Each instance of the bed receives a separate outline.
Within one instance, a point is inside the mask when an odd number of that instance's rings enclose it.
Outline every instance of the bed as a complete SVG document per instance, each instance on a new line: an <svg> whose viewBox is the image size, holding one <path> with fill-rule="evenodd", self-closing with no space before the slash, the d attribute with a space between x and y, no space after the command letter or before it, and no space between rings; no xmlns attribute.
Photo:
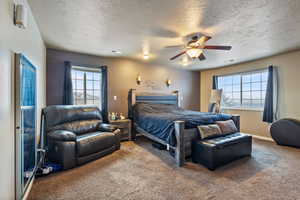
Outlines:
<svg viewBox="0 0 300 200"><path fill-rule="evenodd" d="M168 150L174 152L174 158L177 165L181 166L185 163L185 158L191 155L191 144L193 139L199 138L197 126L207 124L211 124L217 121L222 121L232 119L239 131L240 125L240 117L237 115L232 115L221 113L217 114L204 112L199 112L182 109L179 102L180 96L179 92L175 91L169 94L156 93L150 92L152 93L140 91L138 93L136 89L131 89L128 94L128 114L133 123L133 126L136 132L154 141L166 146ZM135 137L133 134L133 140Z"/></svg>

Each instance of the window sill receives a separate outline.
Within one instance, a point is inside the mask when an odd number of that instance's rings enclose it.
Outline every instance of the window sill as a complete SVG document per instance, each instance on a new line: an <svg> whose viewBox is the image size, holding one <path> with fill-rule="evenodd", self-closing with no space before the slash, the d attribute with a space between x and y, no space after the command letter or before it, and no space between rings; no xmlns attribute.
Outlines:
<svg viewBox="0 0 300 200"><path fill-rule="evenodd" d="M248 111L263 112L263 108L235 108L225 107L221 107L221 110L233 110Z"/></svg>

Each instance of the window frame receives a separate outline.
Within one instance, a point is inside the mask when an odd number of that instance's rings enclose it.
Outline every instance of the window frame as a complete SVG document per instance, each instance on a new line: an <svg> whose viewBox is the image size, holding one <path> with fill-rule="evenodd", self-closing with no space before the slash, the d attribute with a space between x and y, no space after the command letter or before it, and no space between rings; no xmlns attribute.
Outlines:
<svg viewBox="0 0 300 200"><path fill-rule="evenodd" d="M75 71L80 71L84 72L83 75L83 80L82 78L83 84L83 104L77 104L77 100L78 99L74 98L74 105L95 105L102 109L102 88L101 84L102 80L102 68L100 67L86 67L75 65L73 65L71 69L73 73L73 69ZM94 82L93 85L93 90L92 88L93 94L93 104L87 104L88 100L92 100L87 98L87 90L90 90L88 89L87 88L87 83L88 81L99 81L99 89L95 89L98 91L99 91L99 104L94 104L95 99L96 101L94 94L95 91L94 86ZM100 77L99 76L99 80L95 80L94 78L94 76L92 80L87 79L87 74L88 72L99 73ZM77 91L78 90L82 90L80 89L74 88L74 84L72 90L73 93ZM73 78L73 75L71 78L73 83L74 80L75 82L80 79Z"/></svg>
<svg viewBox="0 0 300 200"><path fill-rule="evenodd" d="M245 83L243 80L243 77L247 75L250 75L258 73L262 74L263 73L267 73L268 75L268 70L267 68L263 68L263 69L252 70L252 71L241 72L229 74L217 76L218 83L217 85L217 89L221 89L220 86L219 82L219 78L230 77L236 76L238 75L240 79L239 86L240 88L239 93L240 97L239 99L240 101L239 106L235 107L226 106L222 105L223 101L223 99L221 103L221 109L228 110L244 110L259 111L263 111L264 107L264 102L263 102L261 107L252 107L250 103L250 105L243 105L243 95L243 83ZM249 101L250 99L251 103L253 100L258 100L252 98L252 92L255 91L259 91L261 96L265 91L266 93L266 88L264 89L263 90L262 86L265 82L266 84L268 80L264 81L263 82L262 75L260 81L253 81L247 82L246 83L249 83L250 87L249 91L250 95ZM252 90L252 83L260 83L260 90ZM231 91L232 95L234 93L233 88L233 86L236 84L231 83L232 90ZM262 96L261 97L260 99L261 101L265 99L265 97L262 98ZM224 96L224 92L223 90L223 94ZM245 91L248 92L248 91L249 90Z"/></svg>

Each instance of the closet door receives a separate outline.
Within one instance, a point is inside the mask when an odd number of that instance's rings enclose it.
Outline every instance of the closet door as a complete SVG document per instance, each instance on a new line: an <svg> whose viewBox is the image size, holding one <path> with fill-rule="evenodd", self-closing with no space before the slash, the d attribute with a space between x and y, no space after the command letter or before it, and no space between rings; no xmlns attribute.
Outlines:
<svg viewBox="0 0 300 200"><path fill-rule="evenodd" d="M37 155L36 132L36 87L36 69L24 56L20 54L16 54L15 64L15 119L15 129L16 165L16 199L22 199L27 190L29 185L33 179L36 168L37 159Z"/></svg>

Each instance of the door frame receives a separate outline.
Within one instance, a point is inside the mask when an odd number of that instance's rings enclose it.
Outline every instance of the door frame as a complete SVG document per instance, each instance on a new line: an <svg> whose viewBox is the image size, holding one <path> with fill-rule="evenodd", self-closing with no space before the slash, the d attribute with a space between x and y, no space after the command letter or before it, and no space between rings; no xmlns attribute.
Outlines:
<svg viewBox="0 0 300 200"><path fill-rule="evenodd" d="M31 63L24 55L19 53L15 53L15 68L14 79L15 77L14 84L14 108L15 114L14 121L15 128L14 126L15 134L15 199L19 200L26 198L27 194L29 190L28 190L32 185L34 179L34 175L37 169L37 71L35 66L31 64ZM27 183L23 186L22 175L23 165L24 165L22 157L23 157L22 145L22 118L21 107L18 105L21 105L21 101L22 79L22 59L26 62L31 65L35 72L35 108L36 106L35 113L35 165L33 171L33 175L29 179Z"/></svg>

